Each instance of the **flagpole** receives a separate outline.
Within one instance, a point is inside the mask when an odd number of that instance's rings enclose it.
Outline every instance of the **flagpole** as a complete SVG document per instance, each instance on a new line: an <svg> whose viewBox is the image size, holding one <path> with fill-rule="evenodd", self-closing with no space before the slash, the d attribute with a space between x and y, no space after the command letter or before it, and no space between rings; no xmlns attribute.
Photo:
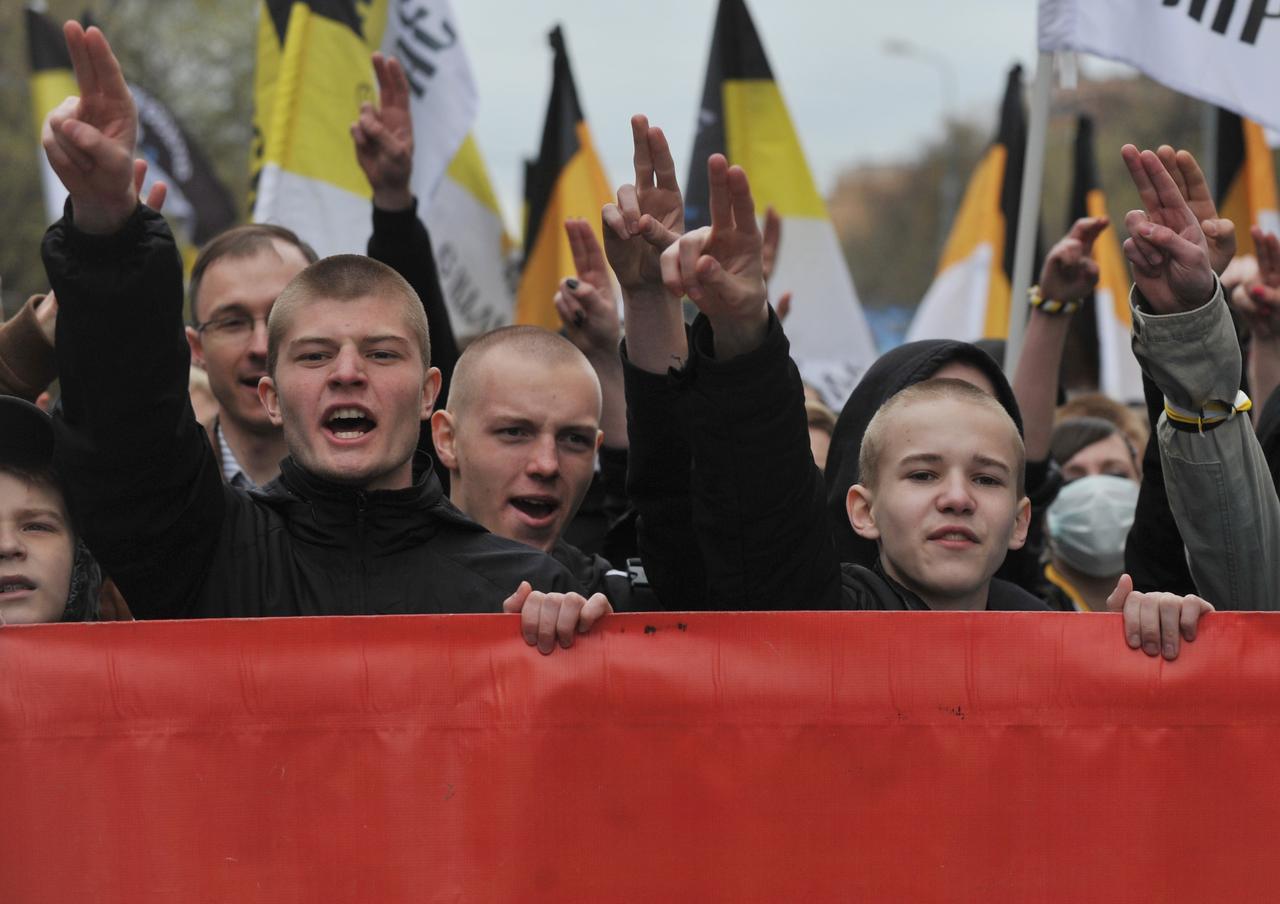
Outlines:
<svg viewBox="0 0 1280 904"><path fill-rule="evenodd" d="M1040 52L1031 99L1029 129L1023 172L1015 247L1008 331L1004 364L1004 370L1011 380L1022 347L1027 313L1026 298L1031 281L1044 167L1053 65L1053 52Z"/></svg>

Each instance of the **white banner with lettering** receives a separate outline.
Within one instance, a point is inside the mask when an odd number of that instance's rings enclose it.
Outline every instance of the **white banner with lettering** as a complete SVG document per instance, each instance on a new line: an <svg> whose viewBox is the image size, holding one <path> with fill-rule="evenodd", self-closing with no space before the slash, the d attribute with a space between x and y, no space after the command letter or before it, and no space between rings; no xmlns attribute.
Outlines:
<svg viewBox="0 0 1280 904"><path fill-rule="evenodd" d="M1039 46L1042 51L1081 51L1132 65L1165 85L1280 130L1280 0L1039 0Z"/></svg>

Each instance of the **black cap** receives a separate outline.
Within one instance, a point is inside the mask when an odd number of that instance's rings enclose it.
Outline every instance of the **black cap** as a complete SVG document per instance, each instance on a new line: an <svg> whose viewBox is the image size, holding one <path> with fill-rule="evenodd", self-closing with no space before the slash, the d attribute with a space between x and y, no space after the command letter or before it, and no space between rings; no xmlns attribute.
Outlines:
<svg viewBox="0 0 1280 904"><path fill-rule="evenodd" d="M0 464L35 470L46 468L51 464L54 450L54 435L52 421L49 415L31 403L13 396L0 396Z"/></svg>

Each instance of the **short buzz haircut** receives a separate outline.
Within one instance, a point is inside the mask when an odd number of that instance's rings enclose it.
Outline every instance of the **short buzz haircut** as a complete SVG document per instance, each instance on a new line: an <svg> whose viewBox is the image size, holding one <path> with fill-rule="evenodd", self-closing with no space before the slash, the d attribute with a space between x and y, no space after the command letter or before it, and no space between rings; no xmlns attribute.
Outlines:
<svg viewBox="0 0 1280 904"><path fill-rule="evenodd" d="M458 414L472 399L483 359L492 352L501 351L510 355L522 354L533 357L550 367L565 364L579 364L594 376L594 370L582 352L564 336L541 327L526 325L514 325L496 329L480 336L470 343L457 362L451 381L447 410Z"/></svg>
<svg viewBox="0 0 1280 904"><path fill-rule="evenodd" d="M1006 409L994 397L965 381L945 378L934 378L910 385L896 393L881 406L870 421L864 434L859 454L860 483L873 489L879 477L878 467L890 424L889 420L894 411L916 403L940 400L956 401L981 407L999 415L1007 424L1009 438L1015 451L1014 475L1017 499L1025 495L1025 446L1016 425Z"/></svg>
<svg viewBox="0 0 1280 904"><path fill-rule="evenodd" d="M312 264L295 276L275 300L268 321L268 342L267 371L274 377L281 345L298 310L309 303L320 300L352 301L367 297L401 299L405 321L417 342L425 369L430 368L430 344L427 318L420 298L407 281L391 267L363 255L341 254L324 258Z"/></svg>
<svg viewBox="0 0 1280 904"><path fill-rule="evenodd" d="M279 241L297 248L310 265L319 259L314 249L289 228L273 224L255 223L233 227L214 237L200 249L192 269L188 291L192 321L199 325L197 310L200 285L209 267L219 260L225 258L239 259L251 257L268 250L274 251L274 242Z"/></svg>

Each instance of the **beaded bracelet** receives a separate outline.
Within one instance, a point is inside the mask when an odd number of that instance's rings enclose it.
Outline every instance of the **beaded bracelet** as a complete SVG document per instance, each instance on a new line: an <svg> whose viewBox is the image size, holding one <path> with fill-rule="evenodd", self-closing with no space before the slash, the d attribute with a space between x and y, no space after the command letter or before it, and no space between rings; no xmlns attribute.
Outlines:
<svg viewBox="0 0 1280 904"><path fill-rule="evenodd" d="M1064 301L1043 298L1039 285L1032 285L1028 291L1028 299L1031 307L1049 315L1057 315L1061 314L1068 315L1072 314L1079 310L1081 304L1080 300Z"/></svg>

